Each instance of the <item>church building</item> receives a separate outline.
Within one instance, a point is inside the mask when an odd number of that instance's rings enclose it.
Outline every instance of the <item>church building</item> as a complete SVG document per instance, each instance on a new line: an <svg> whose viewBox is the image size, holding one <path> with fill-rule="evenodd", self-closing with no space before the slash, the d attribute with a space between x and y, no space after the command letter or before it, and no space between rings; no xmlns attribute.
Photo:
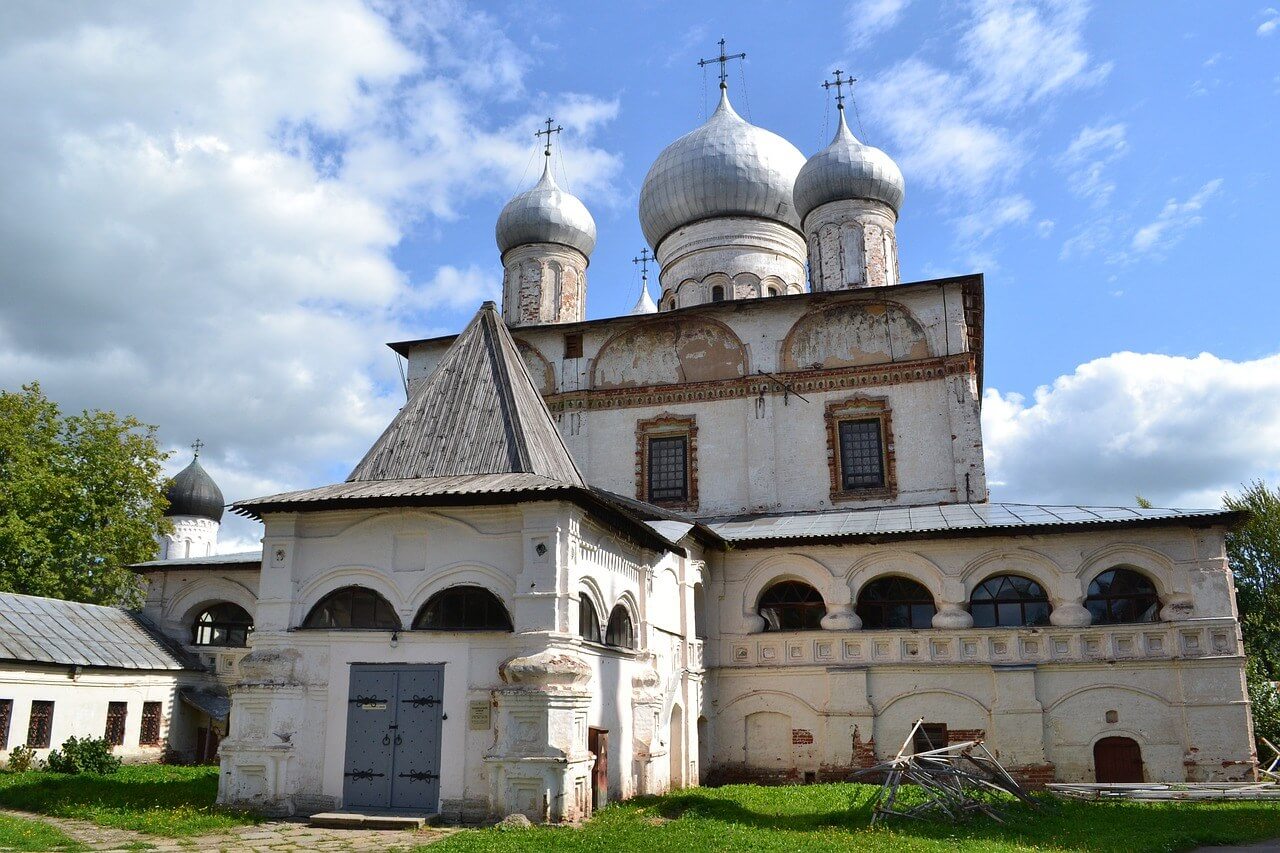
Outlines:
<svg viewBox="0 0 1280 853"><path fill-rule="evenodd" d="M657 303L645 292L631 315L587 320L588 270L597 230L585 205L555 182L549 157L540 181L505 205L495 227L504 278L502 307L486 302L458 335L390 344L408 362L409 400L344 482L238 502L234 510L264 523L262 558L225 568L199 553L150 565L155 605L179 634L222 601L253 615L246 656L236 659L229 732L220 745L221 802L288 812L399 810L472 820L520 812L537 821L576 821L608 801L705 783L837 781L896 752L919 718L933 744L979 738L1024 782L1251 779L1255 771L1242 646L1223 535L1241 518L1225 511L991 503L980 425L984 330L983 276L901 282L896 228L906 184L893 159L853 137L841 111L835 138L812 158L736 113L723 80L715 114L660 153L639 192L639 222L660 267Z"/></svg>

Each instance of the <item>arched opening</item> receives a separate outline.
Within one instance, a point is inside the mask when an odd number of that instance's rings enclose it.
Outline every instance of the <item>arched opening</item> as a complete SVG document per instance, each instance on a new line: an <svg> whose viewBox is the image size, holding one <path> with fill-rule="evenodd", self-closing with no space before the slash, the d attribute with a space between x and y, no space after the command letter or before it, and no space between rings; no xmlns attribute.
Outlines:
<svg viewBox="0 0 1280 853"><path fill-rule="evenodd" d="M1090 612L1093 624L1114 624L1151 622L1158 621L1160 607L1157 591L1150 580L1138 572L1123 568L1115 568L1103 572L1094 579L1089 586L1085 606Z"/></svg>
<svg viewBox="0 0 1280 853"><path fill-rule="evenodd" d="M326 596L312 608L301 627L307 629L366 629L398 631L401 627L399 619L391 605L378 593L368 588L357 586L347 586L334 591Z"/></svg>
<svg viewBox="0 0 1280 853"><path fill-rule="evenodd" d="M775 286L769 286L766 290L766 295L772 297L778 296L780 294L779 289Z"/></svg>
<svg viewBox="0 0 1280 853"><path fill-rule="evenodd" d="M193 624L193 645L200 646L233 647L247 647L247 639L253 628L253 618L245 609L231 602L222 602L206 609L197 616Z"/></svg>
<svg viewBox="0 0 1280 853"><path fill-rule="evenodd" d="M705 639L707 630L706 620L705 597L704 586L700 583L694 584L693 594L694 636L700 639Z"/></svg>
<svg viewBox="0 0 1280 853"><path fill-rule="evenodd" d="M593 602L586 594L579 594L579 635L585 640L596 643L603 643L599 617Z"/></svg>
<svg viewBox="0 0 1280 853"><path fill-rule="evenodd" d="M1040 626L1049 624L1051 606L1047 595L1041 586L1031 579L1017 575L997 575L985 580L974 589L970 599L970 609L974 627L980 628L1003 627Z"/></svg>
<svg viewBox="0 0 1280 853"><path fill-rule="evenodd" d="M711 302L717 302L724 301L725 293L723 285L712 285L711 292Z"/></svg>
<svg viewBox="0 0 1280 853"><path fill-rule="evenodd" d="M499 598L487 589L472 585L459 585L442 590L431 596L415 618L412 628L420 630L453 631L513 631L513 626L509 614Z"/></svg>
<svg viewBox="0 0 1280 853"><path fill-rule="evenodd" d="M696 725L697 738L698 772L697 784L704 784L708 779L708 773L710 749L708 719L704 716L699 716Z"/></svg>
<svg viewBox="0 0 1280 853"><path fill-rule="evenodd" d="M858 597L856 611L866 629L930 628L937 608L931 594L924 586L914 580L897 576L876 579L864 586Z"/></svg>
<svg viewBox="0 0 1280 853"><path fill-rule="evenodd" d="M789 580L776 583L767 588L761 596L758 607L758 613L765 621L765 631L802 631L821 630L821 620L826 613L826 605L820 593L812 586L802 581Z"/></svg>
<svg viewBox="0 0 1280 853"><path fill-rule="evenodd" d="M1103 738L1096 742L1093 750L1096 781L1100 783L1140 783L1145 781L1140 745L1130 737L1112 736Z"/></svg>
<svg viewBox="0 0 1280 853"><path fill-rule="evenodd" d="M630 613L625 606L618 604L612 611L606 628L605 643L610 646L627 649L632 649L636 648L634 628Z"/></svg>
<svg viewBox="0 0 1280 853"><path fill-rule="evenodd" d="M669 757L670 767L669 776L671 789L683 788L685 784L684 775L684 747L683 712L680 704L675 704L672 709L669 736Z"/></svg>

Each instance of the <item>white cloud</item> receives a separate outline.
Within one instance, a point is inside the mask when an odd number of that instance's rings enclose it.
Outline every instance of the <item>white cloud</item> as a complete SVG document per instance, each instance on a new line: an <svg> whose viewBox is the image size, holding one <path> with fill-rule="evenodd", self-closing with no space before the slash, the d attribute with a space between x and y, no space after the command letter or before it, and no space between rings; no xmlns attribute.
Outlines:
<svg viewBox="0 0 1280 853"><path fill-rule="evenodd" d="M1031 402L1019 395L988 388L982 407L988 474L994 499L1057 503L1132 504L1136 493L1164 506L1217 506L1222 493L1254 478L1280 478L1280 355L1237 363L1204 353L1194 358L1121 352L1080 365L1074 372L1036 390Z"/></svg>
<svg viewBox="0 0 1280 853"><path fill-rule="evenodd" d="M1115 189L1115 183L1106 174L1106 167L1127 152L1126 125L1121 123L1095 125L1083 128L1072 141L1058 160L1059 164L1068 174L1068 188L1072 193L1092 201L1095 206L1102 207L1110 201Z"/></svg>
<svg viewBox="0 0 1280 853"><path fill-rule="evenodd" d="M1055 227L1055 222L1049 219L1045 219L1037 222L1037 234L1043 238L1047 238L1052 235Z"/></svg>
<svg viewBox="0 0 1280 853"><path fill-rule="evenodd" d="M1022 195L1010 195L994 199L988 204L956 220L956 225L959 236L964 240L984 239L999 230L1009 226L1027 222L1034 210L1033 204Z"/></svg>
<svg viewBox="0 0 1280 853"><path fill-rule="evenodd" d="M1256 28L1256 34L1261 37L1269 36L1280 28L1280 13L1277 9L1268 7L1259 13L1265 20Z"/></svg>
<svg viewBox="0 0 1280 853"><path fill-rule="evenodd" d="M1137 229L1133 236L1131 244L1134 251L1143 253L1167 249L1179 241L1186 231L1203 221L1200 213L1206 201L1218 192L1223 182L1219 177L1208 182L1186 201L1180 202L1173 198L1168 200L1155 220Z"/></svg>
<svg viewBox="0 0 1280 853"><path fill-rule="evenodd" d="M855 0L846 8L846 19L849 42L852 47L864 47L874 38L891 29L900 19L910 0Z"/></svg>
<svg viewBox="0 0 1280 853"><path fill-rule="evenodd" d="M971 66L977 84L972 97L981 103L1000 109L1010 109L1040 100L1059 91L1095 85L1105 79L1111 69L1111 63L1093 65L1083 43L1083 29L1090 5L1082 0L1052 0L1045 2L1030 0L975 0L975 22L962 39L961 51Z"/></svg>
<svg viewBox="0 0 1280 853"><path fill-rule="evenodd" d="M187 443L198 435L208 444L202 458L230 500L340 479L403 402L397 369L382 342L417 335L432 310L466 307L496 290L497 271L447 267L418 287L394 263L391 255L412 223L453 216L470 198L489 197L497 204L516 187L533 147L532 131L547 109L564 108L574 147L566 155L577 192L608 197L619 158L592 145L591 135L618 113L617 101L571 93L521 94L528 61L489 16L449 0L424 4L362 3L355 0L189 5L79 4L29 14L16 4L0 4L0 254L5 260L5 298L0 304L0 388L38 379L66 408L113 408L159 425L161 436L185 465ZM498 124L483 109L522 96L530 111ZM256 537L254 525L229 519L224 547L239 547Z"/></svg>

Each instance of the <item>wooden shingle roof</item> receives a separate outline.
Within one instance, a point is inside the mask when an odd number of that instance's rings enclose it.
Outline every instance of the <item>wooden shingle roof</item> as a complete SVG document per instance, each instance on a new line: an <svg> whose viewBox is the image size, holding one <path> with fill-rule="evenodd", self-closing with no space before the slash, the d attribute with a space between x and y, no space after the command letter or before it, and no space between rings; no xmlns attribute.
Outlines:
<svg viewBox="0 0 1280 853"><path fill-rule="evenodd" d="M566 448L494 303L487 301L441 359L432 375L415 386L406 404L348 477L348 483L478 475L526 474L585 489L585 482Z"/></svg>

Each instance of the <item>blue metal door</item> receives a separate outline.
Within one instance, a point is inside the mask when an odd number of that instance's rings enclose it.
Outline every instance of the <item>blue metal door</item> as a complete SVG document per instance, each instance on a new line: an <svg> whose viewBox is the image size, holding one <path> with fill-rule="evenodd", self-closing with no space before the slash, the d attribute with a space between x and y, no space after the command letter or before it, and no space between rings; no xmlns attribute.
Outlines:
<svg viewBox="0 0 1280 853"><path fill-rule="evenodd" d="M390 802L392 786L393 729L396 703L396 675L393 671L352 666L348 707L347 742L344 766L343 802L346 808L387 808Z"/></svg>
<svg viewBox="0 0 1280 853"><path fill-rule="evenodd" d="M351 670L344 782L344 808L393 809L433 813L438 811L442 724L443 665L399 665L353 664Z"/></svg>
<svg viewBox="0 0 1280 853"><path fill-rule="evenodd" d="M396 747L393 755L392 808L436 812L438 803L440 774L443 672L441 666L405 668L398 673L397 731L393 741Z"/></svg>

